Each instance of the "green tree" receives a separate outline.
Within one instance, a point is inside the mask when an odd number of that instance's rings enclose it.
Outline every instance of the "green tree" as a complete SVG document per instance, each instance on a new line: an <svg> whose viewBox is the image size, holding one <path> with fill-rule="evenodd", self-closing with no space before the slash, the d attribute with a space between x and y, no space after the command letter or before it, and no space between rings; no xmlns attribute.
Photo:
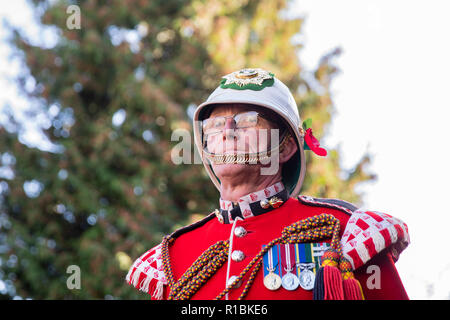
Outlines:
<svg viewBox="0 0 450 320"><path fill-rule="evenodd" d="M49 49L34 45L16 30L12 44L23 56L30 73L17 78L30 100L39 101L40 108L35 114L44 113L51 121L51 126L42 129L44 134L57 148L53 151L30 148L16 139L23 126L10 115L10 129L0 128L0 142L3 166L12 169L13 177L2 178L0 254L3 264L2 275L21 297L56 299L117 297L122 298L148 298L125 283L124 278L132 260L160 241L163 235L188 222L194 214L205 215L217 206L218 193L200 165L175 165L171 160L171 150L177 142L171 141L171 133L178 128L192 130L190 116L195 106L202 102L217 85L222 75L246 66L257 66L270 70L291 88L295 95L303 119L312 118L315 135L321 138L330 120L333 107L329 89L330 83L337 70L330 60L339 52L333 52L321 60L317 70L304 71L297 55L302 46L292 42L292 37L301 31L302 20L282 18L287 5L285 0L185 1L178 0L150 1L101 1L88 0L75 2L81 8L81 28L70 30L65 23L68 17L66 10L73 1L33 1L32 5L41 10L40 23L57 29L57 43ZM325 197L339 197L358 203L359 197L354 191L354 185L372 178L363 168L369 157L364 158L343 179L337 151L331 150L329 158L319 159L308 154L308 170L302 193ZM81 270L81 290L69 290L66 285L68 265L78 265ZM24 84L29 75L36 80L34 91L26 91ZM306 80L301 75L305 72L311 73L313 80Z"/></svg>

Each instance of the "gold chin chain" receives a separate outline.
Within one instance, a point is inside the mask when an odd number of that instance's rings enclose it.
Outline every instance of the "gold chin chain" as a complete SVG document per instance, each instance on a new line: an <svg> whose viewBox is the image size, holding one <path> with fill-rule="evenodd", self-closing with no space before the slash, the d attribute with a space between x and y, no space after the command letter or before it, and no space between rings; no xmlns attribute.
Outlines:
<svg viewBox="0 0 450 320"><path fill-rule="evenodd" d="M271 158L272 154L278 150L278 153L282 152L290 135L291 134L286 134L278 146L268 151L264 151L255 153L231 154L218 154L210 153L204 150L203 151L206 158L216 165L219 164L257 164L259 160L259 162L263 163L268 162Z"/></svg>

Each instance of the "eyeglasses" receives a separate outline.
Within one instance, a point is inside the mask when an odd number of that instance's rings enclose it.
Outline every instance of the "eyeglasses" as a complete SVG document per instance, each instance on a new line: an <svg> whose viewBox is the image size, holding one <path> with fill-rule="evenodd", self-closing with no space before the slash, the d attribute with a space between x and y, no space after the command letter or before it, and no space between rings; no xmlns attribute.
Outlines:
<svg viewBox="0 0 450 320"><path fill-rule="evenodd" d="M259 113L255 111L250 111L228 116L220 116L203 120L202 123L203 133L207 135L220 132L224 129L227 119L232 118L234 119L236 129L250 128L257 126L259 122L259 117L267 121L272 122L263 116Z"/></svg>

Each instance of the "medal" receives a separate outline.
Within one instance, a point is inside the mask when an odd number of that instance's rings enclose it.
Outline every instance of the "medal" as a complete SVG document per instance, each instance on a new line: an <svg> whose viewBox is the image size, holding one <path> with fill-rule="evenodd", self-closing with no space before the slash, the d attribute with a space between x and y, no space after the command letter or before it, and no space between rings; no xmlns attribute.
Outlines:
<svg viewBox="0 0 450 320"><path fill-rule="evenodd" d="M272 290L276 290L280 288L282 284L282 281L279 275L278 275L273 272L275 270L272 270L268 268L269 273L268 275L264 277L264 284L267 289Z"/></svg>
<svg viewBox="0 0 450 320"><path fill-rule="evenodd" d="M276 250L276 247L272 247L272 248L268 250L268 252L264 255L263 260L265 267L265 271L266 269L269 273L265 275L263 282L266 288L270 290L276 290L280 288L282 283L281 277L276 273L275 274L276 268L278 264L278 257L276 254L276 263L274 268L274 259L273 250Z"/></svg>
<svg viewBox="0 0 450 320"><path fill-rule="evenodd" d="M298 277L292 273L288 271L283 277L281 281L282 281L282 285L284 289L291 291L297 289L300 283Z"/></svg>
<svg viewBox="0 0 450 320"><path fill-rule="evenodd" d="M295 256L290 244L285 244L284 247L285 259L286 267L283 269L287 272L282 276L281 283L284 289L291 291L297 289L299 285L299 278L294 274L290 271L293 271L294 269L292 265L292 261Z"/></svg>
<svg viewBox="0 0 450 320"><path fill-rule="evenodd" d="M315 273L319 266L320 268L320 257L323 253L323 250L326 246L322 244L303 243L295 244L295 259L300 287L305 290L312 290L314 287L315 277Z"/></svg>
<svg viewBox="0 0 450 320"><path fill-rule="evenodd" d="M299 275L299 283L301 287L305 290L311 290L314 288L315 276L314 272L312 270L314 269L315 265L314 263L300 263L299 267L302 270Z"/></svg>

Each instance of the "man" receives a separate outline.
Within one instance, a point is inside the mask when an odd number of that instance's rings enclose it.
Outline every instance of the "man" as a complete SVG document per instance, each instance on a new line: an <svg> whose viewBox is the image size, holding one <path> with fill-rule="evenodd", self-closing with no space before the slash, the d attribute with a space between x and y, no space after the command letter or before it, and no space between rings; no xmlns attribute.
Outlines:
<svg viewBox="0 0 450 320"><path fill-rule="evenodd" d="M128 283L151 295L152 299L386 299L408 299L394 264L398 255L409 243L408 227L401 221L383 213L359 210L350 203L335 199L320 199L298 195L305 175L305 148L321 156L327 154L314 137L308 123L301 123L295 101L288 88L271 73L261 69L243 69L224 76L218 88L198 107L194 115L194 132L196 145L202 157L207 173L220 192L219 207L201 221L180 229L163 239L162 243L141 255L129 270L126 279Z"/></svg>

